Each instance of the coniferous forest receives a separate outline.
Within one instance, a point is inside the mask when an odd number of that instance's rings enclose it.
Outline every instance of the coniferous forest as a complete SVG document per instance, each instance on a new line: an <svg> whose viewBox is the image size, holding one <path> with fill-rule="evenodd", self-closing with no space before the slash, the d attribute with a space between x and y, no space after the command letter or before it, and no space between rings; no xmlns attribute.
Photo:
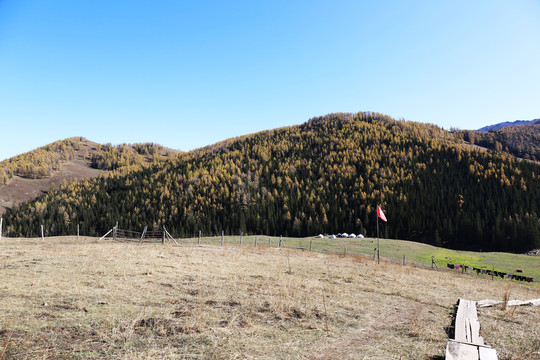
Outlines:
<svg viewBox="0 0 540 360"><path fill-rule="evenodd" d="M378 203L385 211L389 222L381 227L381 235L389 238L406 239L461 249L520 252L540 247L540 164L530 161L521 161L504 152L478 150L463 144L463 133L446 131L436 126L395 120L378 113L346 113L314 118L301 125L266 131L240 137L149 164L126 166L95 179L65 185L6 212L3 222L8 236L38 236L43 223L48 236L74 234L79 223L81 234L100 236L118 221L119 228L140 231L146 226L152 230L164 225L174 237L194 236L200 229L205 234L238 233L298 236L344 232L376 236L375 208ZM104 157L95 164L112 163Z"/></svg>
<svg viewBox="0 0 540 360"><path fill-rule="evenodd" d="M529 124L503 127L499 129L485 132L466 130L462 132L465 140L483 147L500 152L505 152L527 160L540 161L540 120L536 120Z"/></svg>

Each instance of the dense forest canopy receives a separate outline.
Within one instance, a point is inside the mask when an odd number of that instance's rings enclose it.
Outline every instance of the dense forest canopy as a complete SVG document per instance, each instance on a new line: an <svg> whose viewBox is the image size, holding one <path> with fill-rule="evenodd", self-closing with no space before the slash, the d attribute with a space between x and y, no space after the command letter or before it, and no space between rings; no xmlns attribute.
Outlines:
<svg viewBox="0 0 540 360"><path fill-rule="evenodd" d="M382 227L383 235L391 238L408 239L455 248L508 251L523 251L540 246L540 225L538 216L540 204L540 167L537 163L518 161L510 155L493 151L478 151L461 144L462 133L448 132L436 126L395 120L378 113L340 113L314 118L301 125L266 131L229 140L149 165L126 166L96 179L66 185L6 213L5 222L9 236L36 236L42 223L50 235L74 234L79 223L83 234L101 235L118 221L121 228L141 231L144 226L155 229L164 224L174 236L190 236L201 230L206 234L231 233L254 233L274 235L307 236L322 233L354 232L371 236L375 234L375 208L378 203L385 211L389 222Z"/></svg>

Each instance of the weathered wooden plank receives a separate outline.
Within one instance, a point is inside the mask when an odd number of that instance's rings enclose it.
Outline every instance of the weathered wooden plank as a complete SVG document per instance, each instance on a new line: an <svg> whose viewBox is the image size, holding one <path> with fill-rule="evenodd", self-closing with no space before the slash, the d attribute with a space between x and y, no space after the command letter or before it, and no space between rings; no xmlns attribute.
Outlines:
<svg viewBox="0 0 540 360"><path fill-rule="evenodd" d="M534 299L530 300L524 300L526 301L518 300L511 300L507 302L507 306L539 306L540 304L540 299ZM504 303L501 301L492 300L488 299L486 299L477 302L477 306L480 307L488 307Z"/></svg>
<svg viewBox="0 0 540 360"><path fill-rule="evenodd" d="M465 344L458 342L452 341L447 342L446 355L445 360L479 360L479 351L477 346L473 345Z"/></svg>
<svg viewBox="0 0 540 360"><path fill-rule="evenodd" d="M456 315L455 324L455 334L454 338L459 341L467 341L466 333L465 318L463 318L462 314L459 314L459 310L458 309L458 314Z"/></svg>
<svg viewBox="0 0 540 360"><path fill-rule="evenodd" d="M455 322L455 340L450 339L447 344L446 353L446 360L497 360L496 351L488 346L484 345L483 338L479 335L480 325L478 318L476 307L476 302L463 299L459 299Z"/></svg>
<svg viewBox="0 0 540 360"><path fill-rule="evenodd" d="M483 339L479 334L480 326L480 322L476 319L471 319L470 321L471 335L471 341L469 342L476 344L484 344Z"/></svg>
<svg viewBox="0 0 540 360"><path fill-rule="evenodd" d="M482 347L479 347L479 360L498 360L497 354L495 349Z"/></svg>
<svg viewBox="0 0 540 360"><path fill-rule="evenodd" d="M483 338L479 335L480 325L478 320L475 302L463 299L459 299L458 309L456 314L455 327L455 340L463 342L476 344L480 345L484 345Z"/></svg>
<svg viewBox="0 0 540 360"><path fill-rule="evenodd" d="M491 348L491 346L487 345L483 344L485 345L476 344L465 342L460 341L451 339L448 340L451 342L455 342L471 345L479 347Z"/></svg>
<svg viewBox="0 0 540 360"><path fill-rule="evenodd" d="M455 326L455 339L459 341L468 342L472 342L473 337L471 331L470 323L470 319L477 320L477 315L475 303L476 302L463 299L459 299L458 308L456 315Z"/></svg>
<svg viewBox="0 0 540 360"><path fill-rule="evenodd" d="M465 328L466 342L472 343L472 332L471 323L471 319L470 317L466 317L465 320Z"/></svg>

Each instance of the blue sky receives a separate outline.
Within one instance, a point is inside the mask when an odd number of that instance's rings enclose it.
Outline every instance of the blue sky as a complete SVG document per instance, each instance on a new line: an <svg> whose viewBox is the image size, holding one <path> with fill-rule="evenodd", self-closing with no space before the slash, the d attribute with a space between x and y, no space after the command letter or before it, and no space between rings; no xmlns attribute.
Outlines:
<svg viewBox="0 0 540 360"><path fill-rule="evenodd" d="M48 0L0 0L0 160L67 137L82 136L100 143L155 142L175 149L188 150L229 138L266 129L303 123L312 117L334 112L377 111L397 118L437 124L445 128L475 129L493 123L540 117L540 0L368 1L286 1Z"/></svg>

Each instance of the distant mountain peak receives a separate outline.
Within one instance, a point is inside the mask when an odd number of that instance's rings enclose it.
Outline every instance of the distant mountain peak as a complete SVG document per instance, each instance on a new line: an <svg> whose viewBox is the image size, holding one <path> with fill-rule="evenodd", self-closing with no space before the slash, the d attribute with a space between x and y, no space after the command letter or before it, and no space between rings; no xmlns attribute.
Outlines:
<svg viewBox="0 0 540 360"><path fill-rule="evenodd" d="M504 127L520 125L524 125L535 124L540 123L540 119L536 119L532 120L517 120L513 122L504 122L492 125L489 125L481 128L476 131L484 132L488 132L492 130L497 130Z"/></svg>

